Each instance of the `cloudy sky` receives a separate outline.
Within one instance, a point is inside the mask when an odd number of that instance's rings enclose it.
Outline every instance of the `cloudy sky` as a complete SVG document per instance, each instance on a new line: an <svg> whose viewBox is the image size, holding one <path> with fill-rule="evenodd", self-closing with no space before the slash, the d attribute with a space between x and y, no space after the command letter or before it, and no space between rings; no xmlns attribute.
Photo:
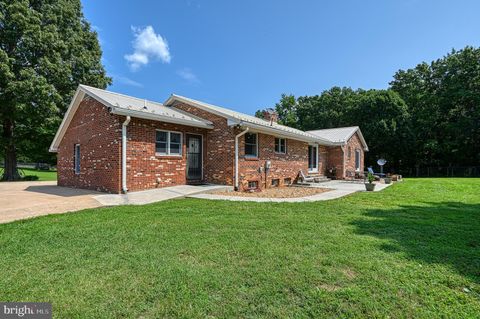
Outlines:
<svg viewBox="0 0 480 319"><path fill-rule="evenodd" d="M386 88L396 70L413 67L420 62L439 58L454 48L459 49L467 45L480 46L480 1L399 0L357 1L250 0L234 1L185 0L157 1L152 0L116 1L82 0L85 15L99 35L101 45L104 52L103 61L109 74L115 80L110 90L162 102L172 93L179 94L252 114L257 109L272 106L278 101L281 94L314 95L333 86L349 86L355 88Z"/></svg>

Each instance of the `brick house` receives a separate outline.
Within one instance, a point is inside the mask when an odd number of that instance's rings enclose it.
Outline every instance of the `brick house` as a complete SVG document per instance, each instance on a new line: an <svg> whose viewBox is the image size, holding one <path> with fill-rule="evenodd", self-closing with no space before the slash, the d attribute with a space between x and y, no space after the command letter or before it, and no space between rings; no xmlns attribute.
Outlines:
<svg viewBox="0 0 480 319"><path fill-rule="evenodd" d="M239 190L282 186L295 182L301 169L307 175L322 175L333 171L338 179L351 178L363 172L364 151L368 151L368 147L358 127L318 130L306 132L278 124L275 112L265 112L265 120L177 95L173 95L163 104L132 97L87 86L80 84L51 145L50 152L57 152L58 185L116 193L185 184L210 183L235 186Z"/></svg>

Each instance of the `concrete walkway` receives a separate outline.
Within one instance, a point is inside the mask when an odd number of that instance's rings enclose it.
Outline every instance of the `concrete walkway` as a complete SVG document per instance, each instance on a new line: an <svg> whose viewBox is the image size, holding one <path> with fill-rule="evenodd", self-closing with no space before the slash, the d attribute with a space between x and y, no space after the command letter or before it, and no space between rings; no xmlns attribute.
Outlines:
<svg viewBox="0 0 480 319"><path fill-rule="evenodd" d="M55 181L43 182L33 181L28 182L0 182L0 223L6 223L16 220L51 214L56 214L103 206L92 197L95 195L102 194L97 192L79 189L75 189L57 186Z"/></svg>
<svg viewBox="0 0 480 319"><path fill-rule="evenodd" d="M187 196L194 198L217 200L239 201L246 202L287 202L291 203L296 202L307 202L322 201L340 198L353 193L361 191L365 191L364 183L343 181L331 181L309 186L310 187L328 188L332 190L330 191L310 196L294 198L273 198L251 197L235 196L232 192L232 196L209 194L198 194ZM393 184L376 184L375 191L380 191L392 185Z"/></svg>
<svg viewBox="0 0 480 319"><path fill-rule="evenodd" d="M142 205L166 200L191 196L197 194L218 191L227 191L232 189L232 186L216 185L178 185L180 186L175 186L149 190L134 192L126 194L107 194L94 196L94 199L106 206L123 205Z"/></svg>

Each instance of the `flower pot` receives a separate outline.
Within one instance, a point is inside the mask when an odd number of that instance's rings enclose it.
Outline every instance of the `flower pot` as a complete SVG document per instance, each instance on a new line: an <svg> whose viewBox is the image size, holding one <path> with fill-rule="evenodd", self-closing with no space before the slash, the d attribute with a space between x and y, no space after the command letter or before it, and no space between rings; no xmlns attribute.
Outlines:
<svg viewBox="0 0 480 319"><path fill-rule="evenodd" d="M391 184L392 180L391 178L387 177L385 178L384 179L384 183L387 184Z"/></svg>
<svg viewBox="0 0 480 319"><path fill-rule="evenodd" d="M375 185L374 183L365 183L366 190L369 191L374 191Z"/></svg>

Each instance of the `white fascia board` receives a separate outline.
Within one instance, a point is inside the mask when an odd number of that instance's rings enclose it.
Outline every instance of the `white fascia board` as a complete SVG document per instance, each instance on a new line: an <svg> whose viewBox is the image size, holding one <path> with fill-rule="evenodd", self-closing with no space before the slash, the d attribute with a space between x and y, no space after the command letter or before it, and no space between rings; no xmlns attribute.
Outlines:
<svg viewBox="0 0 480 319"><path fill-rule="evenodd" d="M84 99L85 93L81 88L81 86L79 86L76 91L68 108L63 118L60 126L56 133L54 138L49 148L49 152L54 153L58 151L58 147L67 129L69 124L73 117L80 103Z"/></svg>
<svg viewBox="0 0 480 319"><path fill-rule="evenodd" d="M159 114L143 112L141 111L131 110L113 107L110 112L113 114L138 118L153 120L177 124L202 128L212 129L213 127L212 125L199 121L198 123L183 119L160 115Z"/></svg>
<svg viewBox="0 0 480 319"><path fill-rule="evenodd" d="M358 133L359 138L364 147L365 152L366 151L369 151L368 145L367 144L360 129L361 128L357 126L355 130L348 136L344 142L346 144L347 144L351 137L356 133Z"/></svg>
<svg viewBox="0 0 480 319"><path fill-rule="evenodd" d="M260 125L252 123L246 122L240 122L232 120L229 125L239 125L243 127L247 127L250 128L251 132L255 132L262 133L278 137L286 138L296 140L313 143L316 143L322 145L333 145L329 142L315 137L302 136L291 132L284 131L273 127L267 127Z"/></svg>
<svg viewBox="0 0 480 319"><path fill-rule="evenodd" d="M234 118L223 112L221 112L217 110L207 106L188 99L186 99L180 96L173 94L163 103L163 105L168 106L173 106L173 105L175 101L180 102L197 107L200 109L219 116L222 117L229 119L234 119Z"/></svg>

